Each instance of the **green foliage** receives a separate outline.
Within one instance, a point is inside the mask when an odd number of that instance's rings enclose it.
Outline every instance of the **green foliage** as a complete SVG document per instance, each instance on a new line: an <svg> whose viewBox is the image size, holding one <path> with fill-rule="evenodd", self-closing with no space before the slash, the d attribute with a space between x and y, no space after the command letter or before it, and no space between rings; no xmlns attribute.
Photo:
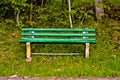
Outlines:
<svg viewBox="0 0 120 80"><path fill-rule="evenodd" d="M93 1L95 0L73 0L72 5L73 6L84 6L84 4L93 4Z"/></svg>
<svg viewBox="0 0 120 80"><path fill-rule="evenodd" d="M0 13L1 11L0 15L1 17L5 15L5 14L10 12L8 12L9 10L12 14L19 11L20 12L25 10L25 7L29 6L27 5L29 4L25 2L28 0L2 0L1 2L0 0L0 4L2 7L0 9Z"/></svg>
<svg viewBox="0 0 120 80"><path fill-rule="evenodd" d="M43 23L49 25L47 24L54 26L56 26L57 28L58 24L62 24L60 25L63 26L69 25L68 11L62 7L61 1L57 0L59 1L56 0L55 2L52 2L47 6L43 8L42 8L39 6L36 7L36 5L34 9L34 14L36 14L34 18L36 21L36 18L39 23Z"/></svg>
<svg viewBox="0 0 120 80"><path fill-rule="evenodd" d="M44 23L44 26L50 25L55 26L57 27L59 23L63 28L64 26L68 27L70 23L69 22L69 16L68 5L67 1L63 0L44 0L43 2L43 6L41 6L42 2L42 0L38 1L37 0L33 0L33 4L32 17L33 21L29 23L31 24L30 25L34 26L34 25L38 26L43 23ZM29 14L30 6L30 1L26 0L3 0L0 2L0 6L3 6L0 9L0 17L5 18L9 18L17 22L17 17L19 17L19 25L17 24L18 27L22 27L25 25L23 24L28 24L29 20L30 12ZM71 8L72 10L70 14L72 15L73 25L77 25L86 21L95 19L94 2L94 0L71 0ZM114 5L119 6L120 2L119 0L110 0L109 2ZM111 9L107 6L109 5L104 5L105 10L106 9L109 10ZM110 11L107 12L111 14ZM101 5L102 4L98 5L101 6ZM114 12L113 14L115 14ZM102 5L103 7L103 4ZM35 23L32 23L33 22Z"/></svg>
<svg viewBox="0 0 120 80"><path fill-rule="evenodd" d="M25 2L28 0L20 0L22 1L18 0L11 0L10 3L11 3L11 7L16 11L25 10L24 8L29 5Z"/></svg>
<svg viewBox="0 0 120 80"><path fill-rule="evenodd" d="M14 21L9 19L5 19L6 26L7 25L15 24L14 23Z"/></svg>
<svg viewBox="0 0 120 80"><path fill-rule="evenodd" d="M119 6L120 8L120 0L109 0L110 3L116 6Z"/></svg>
<svg viewBox="0 0 120 80"><path fill-rule="evenodd" d="M72 13L73 11L73 20L74 22L78 22L82 23L86 20L90 19L94 19L93 15L94 15L93 9L92 8L94 7L91 7L95 4L93 4L93 0L80 0L82 1L78 0L74 0L76 1L73 1L72 8L73 8Z"/></svg>
<svg viewBox="0 0 120 80"><path fill-rule="evenodd" d="M5 19L4 23L3 21L4 25L4 26L8 26L4 28L7 30L11 30L15 28L16 27L12 28L14 25L15 27L15 22L13 20L9 19Z"/></svg>
<svg viewBox="0 0 120 80"><path fill-rule="evenodd" d="M120 1L118 0L111 0L107 2L106 2L104 6L106 14L108 17L116 20L119 20L120 18L119 13L120 15Z"/></svg>
<svg viewBox="0 0 120 80"><path fill-rule="evenodd" d="M42 23L43 23L47 25L49 25L47 24L57 27L60 23L61 27L68 26L69 26L69 18L68 14L69 14L67 7L68 9L68 4L62 4L62 1L60 0L55 0L53 1L52 1L47 5L44 7L38 6L34 6L34 11L33 11L34 13L32 14L36 14L34 16L34 20L38 22L39 23L38 25ZM81 2L81 4L79 0L74 0L74 2L73 0L71 4L72 6L72 11L69 13L72 15L72 19L74 24L79 24L81 21L82 23L86 20L90 19L94 19L93 14L94 16L93 8L92 10L93 2L91 2L92 0L91 1L87 0L86 1L82 0ZM76 4L79 3L80 3L80 4Z"/></svg>

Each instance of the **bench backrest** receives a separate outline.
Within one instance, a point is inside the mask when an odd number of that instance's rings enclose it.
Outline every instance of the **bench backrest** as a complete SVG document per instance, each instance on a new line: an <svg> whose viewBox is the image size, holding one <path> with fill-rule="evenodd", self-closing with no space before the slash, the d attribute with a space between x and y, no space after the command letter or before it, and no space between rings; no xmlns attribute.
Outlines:
<svg viewBox="0 0 120 80"><path fill-rule="evenodd" d="M96 43L96 39L95 38L96 34L95 33L95 29L93 28L22 28L22 34L21 32L22 39L21 37L20 42L34 42L49 43Z"/></svg>

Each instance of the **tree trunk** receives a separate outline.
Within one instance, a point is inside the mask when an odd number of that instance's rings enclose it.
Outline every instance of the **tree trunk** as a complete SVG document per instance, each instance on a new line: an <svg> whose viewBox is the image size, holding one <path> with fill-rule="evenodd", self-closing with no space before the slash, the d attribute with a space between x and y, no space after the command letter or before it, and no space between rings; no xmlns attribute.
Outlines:
<svg viewBox="0 0 120 80"><path fill-rule="evenodd" d="M44 0L42 0L41 5L42 8L44 4Z"/></svg>
<svg viewBox="0 0 120 80"><path fill-rule="evenodd" d="M104 10L102 4L103 4L103 0L94 0L95 5L96 17L97 19L101 19L104 15Z"/></svg>
<svg viewBox="0 0 120 80"><path fill-rule="evenodd" d="M71 4L70 0L68 0L68 4L69 10L69 17L70 23L70 27L73 28L72 21L71 12L70 14L71 10Z"/></svg>
<svg viewBox="0 0 120 80"><path fill-rule="evenodd" d="M20 13L21 12L17 11L16 18L16 22L19 26L19 17Z"/></svg>
<svg viewBox="0 0 120 80"><path fill-rule="evenodd" d="M30 3L30 23L32 21L32 17L33 5L33 1L31 0Z"/></svg>

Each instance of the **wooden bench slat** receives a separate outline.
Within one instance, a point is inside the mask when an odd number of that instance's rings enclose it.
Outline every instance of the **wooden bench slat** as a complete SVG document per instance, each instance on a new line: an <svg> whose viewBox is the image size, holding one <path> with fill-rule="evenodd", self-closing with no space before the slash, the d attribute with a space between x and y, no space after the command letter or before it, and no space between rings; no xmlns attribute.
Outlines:
<svg viewBox="0 0 120 80"><path fill-rule="evenodd" d="M53 43L96 43L96 39L94 38L84 38L86 39L82 38L21 38L21 40L19 41L24 42L36 42L47 43L51 42L50 43L52 42Z"/></svg>
<svg viewBox="0 0 120 80"><path fill-rule="evenodd" d="M81 32L86 31L95 31L95 29L93 28L22 28L23 31L83 31Z"/></svg>
<svg viewBox="0 0 120 80"><path fill-rule="evenodd" d="M65 33L67 34L63 33L34 33L26 32L22 32L22 34L20 35L25 36L95 36L97 35L93 33L85 34L81 34L77 33L79 34L75 33Z"/></svg>

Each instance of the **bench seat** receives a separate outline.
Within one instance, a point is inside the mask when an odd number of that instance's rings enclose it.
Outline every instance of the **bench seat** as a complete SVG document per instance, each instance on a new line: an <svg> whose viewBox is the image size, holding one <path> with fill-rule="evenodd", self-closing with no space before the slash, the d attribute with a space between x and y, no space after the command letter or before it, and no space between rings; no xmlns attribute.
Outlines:
<svg viewBox="0 0 120 80"><path fill-rule="evenodd" d="M81 39L83 38L80 39L76 38L63 38L65 39L57 38L20 38L22 39L19 41L23 42L34 42L47 43L69 43L67 44L72 43L96 43L96 39L92 38L87 39L85 38Z"/></svg>

